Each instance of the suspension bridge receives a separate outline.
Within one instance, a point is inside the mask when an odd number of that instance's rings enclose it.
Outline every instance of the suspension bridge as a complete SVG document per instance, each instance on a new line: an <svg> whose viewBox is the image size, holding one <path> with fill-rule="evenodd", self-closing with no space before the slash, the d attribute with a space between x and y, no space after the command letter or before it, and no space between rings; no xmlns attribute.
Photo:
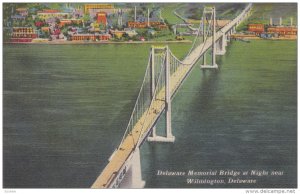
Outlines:
<svg viewBox="0 0 300 194"><path fill-rule="evenodd" d="M146 140L154 142L174 142L175 138L172 133L171 118L171 101L187 76L188 76L195 64L201 59L203 60L201 67L203 69L218 69L215 58L216 55L224 55L226 51L226 46L230 36L234 33L237 26L250 15L252 4L247 4L243 11L229 23L218 30L215 18L215 7L205 7L203 13L202 21L197 34L190 50L186 56L182 61L175 57L168 46L159 47L155 46L151 48L143 82L141 87L132 113L121 142L117 148L110 157L108 163L99 176L92 185L92 188L143 188L146 183L142 180L140 156L140 148ZM164 111L165 112L166 122L165 135L161 136L157 135L155 126ZM208 60L206 55L210 55L212 59Z"/></svg>

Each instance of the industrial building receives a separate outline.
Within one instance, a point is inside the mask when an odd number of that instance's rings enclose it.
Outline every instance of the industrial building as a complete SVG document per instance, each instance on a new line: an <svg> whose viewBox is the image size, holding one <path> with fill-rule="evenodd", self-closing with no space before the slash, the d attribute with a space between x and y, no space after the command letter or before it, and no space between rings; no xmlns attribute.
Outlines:
<svg viewBox="0 0 300 194"><path fill-rule="evenodd" d="M98 12L96 15L97 19L97 23L100 24L101 24L105 26L107 25L107 13L105 12Z"/></svg>
<svg viewBox="0 0 300 194"><path fill-rule="evenodd" d="M295 26L293 26L293 18L290 18L290 25L283 25L282 20L281 16L279 19L270 18L270 21L268 25L260 24L248 24L248 32L256 33L254 34L263 38L291 38L293 39L297 37L297 27ZM274 22L277 21L278 19L278 22Z"/></svg>
<svg viewBox="0 0 300 194"><path fill-rule="evenodd" d="M38 37L38 35L37 33L33 28L29 27L13 27L13 29L10 41L13 42L31 42L32 40L33 39Z"/></svg>
<svg viewBox="0 0 300 194"><path fill-rule="evenodd" d="M77 24L82 24L83 22L83 20L81 19L61 19L59 25L61 27L66 25Z"/></svg>
<svg viewBox="0 0 300 194"><path fill-rule="evenodd" d="M84 7L84 13L87 14L88 14L90 9L114 9L114 5L112 4L85 4Z"/></svg>
<svg viewBox="0 0 300 194"><path fill-rule="evenodd" d="M168 28L167 25L162 22L156 21L142 22L138 22L130 21L127 23L128 27L133 28L143 28L152 27L156 27L160 29L164 29Z"/></svg>
<svg viewBox="0 0 300 194"><path fill-rule="evenodd" d="M70 15L70 13L62 12L58 10L46 9L42 10L44 11L38 11L37 14L38 18L42 19L57 18L68 18Z"/></svg>
<svg viewBox="0 0 300 194"><path fill-rule="evenodd" d="M286 26L288 27L282 26L279 26L275 27L268 27L267 30L268 33L276 33L281 36L290 35L297 35L297 28L295 27L290 27Z"/></svg>
<svg viewBox="0 0 300 194"><path fill-rule="evenodd" d="M98 41L96 40L101 41L106 41L110 39L111 37L111 35L109 34L74 34L76 35L72 35L71 38L72 41Z"/></svg>
<svg viewBox="0 0 300 194"><path fill-rule="evenodd" d="M248 24L248 31L251 32L252 32L258 35L259 34L263 33L265 30L264 24Z"/></svg>

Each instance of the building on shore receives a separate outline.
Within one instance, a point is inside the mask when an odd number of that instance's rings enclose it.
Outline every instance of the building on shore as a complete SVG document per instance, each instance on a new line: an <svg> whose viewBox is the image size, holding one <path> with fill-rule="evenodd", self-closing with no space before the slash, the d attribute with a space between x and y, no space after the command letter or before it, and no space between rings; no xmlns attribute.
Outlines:
<svg viewBox="0 0 300 194"><path fill-rule="evenodd" d="M158 21L150 21L148 26L148 22L140 22L128 21L127 24L128 27L131 28L143 28L152 27L156 27L160 29L166 29L168 28L166 24L162 22Z"/></svg>
<svg viewBox="0 0 300 194"><path fill-rule="evenodd" d="M127 33L124 31L114 30L110 30L110 34L112 34L114 38L118 38L119 39L125 34Z"/></svg>
<svg viewBox="0 0 300 194"><path fill-rule="evenodd" d="M254 34L258 35L264 32L265 31L265 27L264 24L248 24L248 31L251 32L256 33Z"/></svg>
<svg viewBox="0 0 300 194"><path fill-rule="evenodd" d="M17 14L11 16L11 19L14 20L25 20L27 18L28 14L28 9L26 8L17 8L16 10Z"/></svg>
<svg viewBox="0 0 300 194"><path fill-rule="evenodd" d="M27 17L28 15L28 8L17 8L16 11L18 14L19 15Z"/></svg>
<svg viewBox="0 0 300 194"><path fill-rule="evenodd" d="M90 15L90 17L94 17L100 12L106 12L107 15L113 14L117 14L120 9L121 8L117 8L112 4L85 4L84 7L84 14ZM131 8L123 8L121 9L123 13L126 13L132 10Z"/></svg>
<svg viewBox="0 0 300 194"><path fill-rule="evenodd" d="M124 28L125 33L130 37L133 37L137 35L138 33L136 31L129 28Z"/></svg>
<svg viewBox="0 0 300 194"><path fill-rule="evenodd" d="M48 26L43 26L45 27L41 27L41 31L44 32L50 32L50 27Z"/></svg>
<svg viewBox="0 0 300 194"><path fill-rule="evenodd" d="M97 9L96 10L100 9L101 10L106 9L110 9L108 10L113 9L114 9L114 5L112 4L85 4L84 7L84 13L87 14L88 14L91 9L93 10Z"/></svg>
<svg viewBox="0 0 300 194"><path fill-rule="evenodd" d="M128 21L127 26L130 28L146 28L147 26L147 22L140 22Z"/></svg>
<svg viewBox="0 0 300 194"><path fill-rule="evenodd" d="M38 37L38 33L33 28L29 27L13 27L13 28L10 41L13 42L30 42L34 39Z"/></svg>
<svg viewBox="0 0 300 194"><path fill-rule="evenodd" d="M109 34L75 34L71 36L70 40L75 41L106 41L110 39L111 37L111 35Z"/></svg>
<svg viewBox="0 0 300 194"><path fill-rule="evenodd" d="M262 38L282 38L295 39L297 36L297 27L293 26L273 26L273 24L271 25L266 26L263 24L248 24L248 31L253 33L258 36Z"/></svg>
<svg viewBox="0 0 300 194"><path fill-rule="evenodd" d="M272 33L276 34L275 33L279 35L280 36L293 35L297 35L297 27L283 26L277 26L275 27L268 27L267 29L267 33Z"/></svg>
<svg viewBox="0 0 300 194"><path fill-rule="evenodd" d="M43 11L39 11L37 12L37 16L38 18L48 20L46 19L52 18L67 19L71 14L66 12L62 12L58 10L48 9L44 9Z"/></svg>
<svg viewBox="0 0 300 194"><path fill-rule="evenodd" d="M66 25L77 24L82 24L83 22L83 20L81 19L61 19L59 25L61 27Z"/></svg>
<svg viewBox="0 0 300 194"><path fill-rule="evenodd" d="M11 19L14 20L24 20L27 18L24 16L18 15L15 15L11 16Z"/></svg>
<svg viewBox="0 0 300 194"><path fill-rule="evenodd" d="M136 32L136 31L129 28L125 28L125 29L121 31L117 30L111 30L109 31L111 35L115 38L118 38L119 39L123 37L124 34L125 36L125 34L129 36L127 37L131 37L131 38L139 34Z"/></svg>
<svg viewBox="0 0 300 194"><path fill-rule="evenodd" d="M98 12L96 15L97 19L97 23L100 24L104 25L106 28L107 24L107 13L105 12Z"/></svg>

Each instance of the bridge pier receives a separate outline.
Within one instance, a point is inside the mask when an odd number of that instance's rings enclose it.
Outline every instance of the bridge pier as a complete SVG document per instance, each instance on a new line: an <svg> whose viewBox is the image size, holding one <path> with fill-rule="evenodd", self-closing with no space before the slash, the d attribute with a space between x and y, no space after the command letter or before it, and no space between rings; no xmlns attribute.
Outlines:
<svg viewBox="0 0 300 194"><path fill-rule="evenodd" d="M230 38L231 34L230 31L226 33L226 41L229 42L230 42Z"/></svg>
<svg viewBox="0 0 300 194"><path fill-rule="evenodd" d="M118 187L119 188L144 188L145 184L145 181L142 180L141 164L140 155L140 149L138 148L136 148L133 154L132 158L130 162L127 166L128 170L126 171L127 170L123 171L126 172L125 176Z"/></svg>
<svg viewBox="0 0 300 194"><path fill-rule="evenodd" d="M226 45L227 47L226 37L225 33L224 33L221 38L217 41L216 54L217 55L224 55L226 52Z"/></svg>

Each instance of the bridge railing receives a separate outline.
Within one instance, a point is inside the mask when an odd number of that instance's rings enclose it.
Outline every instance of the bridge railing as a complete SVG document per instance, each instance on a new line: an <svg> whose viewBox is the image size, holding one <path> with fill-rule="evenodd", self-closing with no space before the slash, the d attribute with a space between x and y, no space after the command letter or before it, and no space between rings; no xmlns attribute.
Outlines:
<svg viewBox="0 0 300 194"><path fill-rule="evenodd" d="M124 134L118 148L118 150L128 135L133 133L132 131L138 122L144 127L145 120L146 118L153 100L160 98L159 93L163 88L165 84L165 76L164 72L166 56L166 52L162 49L158 49L158 51L150 52L148 63L145 73L143 82L141 87L130 118ZM155 74L153 75L155 78L155 90L151 91L152 90L151 85L152 85L151 80L151 66L153 62L155 66ZM134 139L134 135L131 135L134 146L138 145L139 138ZM175 62L175 59L173 63L176 63L173 68L178 68L179 60ZM154 92L153 97L150 94Z"/></svg>
<svg viewBox="0 0 300 194"><path fill-rule="evenodd" d="M120 144L118 148L121 146L125 139L132 131L132 130L136 124L139 120L142 115L150 104L150 100L151 100L149 95L150 91L150 69L151 55L150 55L148 60L148 64L145 71L144 77L141 88L140 87L139 93L132 112L130 118L123 136ZM135 145L138 140L136 139L131 139L133 140L133 144ZM133 135L132 138L134 138Z"/></svg>
<svg viewBox="0 0 300 194"><path fill-rule="evenodd" d="M143 140L144 134L145 131L146 133L146 129L149 130L151 126L150 125L154 124L155 121L158 117L165 104L164 103L157 103L159 100L159 102L163 102L165 99L164 91L165 89L165 73L166 63L168 55L166 52L169 52L168 46L163 49L159 49L159 50L163 51L156 56L162 57L157 61L161 62L157 64L160 68L160 70L156 73L158 77L155 83L155 88L152 95L152 99L151 100L148 108L145 112L144 114L144 118L141 122L141 126L142 125L138 140L137 145L140 145ZM151 114L154 112L155 116L149 118L150 113Z"/></svg>
<svg viewBox="0 0 300 194"><path fill-rule="evenodd" d="M170 59L170 75L172 76L176 71L181 70L183 63L184 62L180 61L169 49Z"/></svg>

